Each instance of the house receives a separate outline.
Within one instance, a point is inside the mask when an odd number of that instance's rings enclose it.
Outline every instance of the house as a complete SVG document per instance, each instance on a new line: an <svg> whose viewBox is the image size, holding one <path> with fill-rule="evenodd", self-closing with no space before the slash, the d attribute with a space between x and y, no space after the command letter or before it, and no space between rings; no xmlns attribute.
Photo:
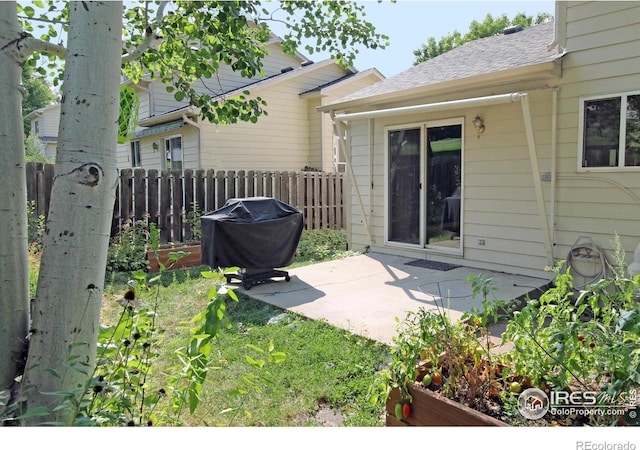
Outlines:
<svg viewBox="0 0 640 450"><path fill-rule="evenodd" d="M37 109L25 116L25 120L30 121L30 135L37 137L41 146L40 151L48 160L55 160L55 153L57 145L58 128L60 117L61 104L55 104Z"/></svg>
<svg viewBox="0 0 640 450"><path fill-rule="evenodd" d="M215 97L229 98L249 90L252 96L259 96L268 103L265 108L268 114L260 117L256 123L244 122L227 125L216 125L200 117L198 108L189 105L187 101L178 102L166 89L164 83L146 77L136 84L123 80L123 86L131 86L137 94L139 100L137 128L133 136L117 148L117 169L140 167L151 169L281 170L298 171L306 167L326 171L344 171L344 159L337 150L337 141L330 118L317 111L317 107L384 79L383 75L374 68L360 72L354 68L344 68L331 59L315 63L301 54L289 55L282 51L280 38L274 36L268 45L270 51L263 61L264 75L250 79L244 78L227 66L221 66L212 79L199 81L194 87ZM50 152L54 155L60 106L54 105L57 115L47 116L47 129L41 138L52 139ZM30 114L32 130L37 126L43 128L43 119L35 113Z"/></svg>
<svg viewBox="0 0 640 450"><path fill-rule="evenodd" d="M131 140L118 148L118 168L143 167L148 169L211 168L222 170L302 170L305 166L325 171L338 171L343 169L343 159L338 152L331 119L315 110L318 106L381 80L383 76L375 69L359 72L354 69L346 69L331 60L315 63L273 51L264 78L238 86L239 76L233 76L230 69L221 68L220 79L231 82L226 86L222 85L220 96L233 97L248 89L252 96L259 96L267 102L267 115L261 116L256 123L244 122L227 125L217 125L199 117L199 109L176 102L160 81L144 80L133 87L139 92L140 104L138 128Z"/></svg>
<svg viewBox="0 0 640 450"><path fill-rule="evenodd" d="M573 257L574 268L583 278L597 277L613 259L613 238L618 235L629 262L640 239L640 2L593 2L557 2L555 21L525 28L508 28L502 35L476 40L319 108L333 118L347 160L350 182L348 237L353 250L368 250L549 279L545 267Z"/></svg>

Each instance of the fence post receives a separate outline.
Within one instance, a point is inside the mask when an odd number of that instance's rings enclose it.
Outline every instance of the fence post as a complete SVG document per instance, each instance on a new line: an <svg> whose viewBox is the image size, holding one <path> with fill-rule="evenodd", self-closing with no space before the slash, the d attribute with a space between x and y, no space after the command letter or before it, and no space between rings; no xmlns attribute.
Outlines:
<svg viewBox="0 0 640 450"><path fill-rule="evenodd" d="M133 185L132 173L132 169L128 168L120 171L120 225L121 225L131 219L133 215L133 193L132 189Z"/></svg>
<svg viewBox="0 0 640 450"><path fill-rule="evenodd" d="M217 209L223 206L226 201L225 177L225 171L218 171L216 175L216 191L217 195L216 208Z"/></svg>
<svg viewBox="0 0 640 450"><path fill-rule="evenodd" d="M328 173L328 200L327 204L328 212L328 222L329 228L336 228L336 211L337 207L336 196L336 184L337 178L335 173Z"/></svg>
<svg viewBox="0 0 640 450"><path fill-rule="evenodd" d="M209 169L206 173L206 207L203 203L203 212L210 212L216 210L216 198L215 194L216 192L215 173L214 169Z"/></svg>
<svg viewBox="0 0 640 450"><path fill-rule="evenodd" d="M255 195L258 196L264 196L264 184L263 175L262 171L256 171L255 174Z"/></svg>
<svg viewBox="0 0 640 450"><path fill-rule="evenodd" d="M191 240L191 225L184 221L191 216L194 210L193 171L192 169L184 169L182 178L183 188L183 206L181 209L181 221L182 225L180 231L182 232L181 236L184 236L184 240L189 241Z"/></svg>
<svg viewBox="0 0 640 450"><path fill-rule="evenodd" d="M255 195L255 188L254 183L255 173L253 170L249 170L248 172L247 170L247 184L246 182L247 188L247 197L254 197Z"/></svg>
<svg viewBox="0 0 640 450"><path fill-rule="evenodd" d="M197 169L195 172L195 180L194 178L195 186L195 201L196 211L199 215L204 212L205 204L205 171L202 169Z"/></svg>
<svg viewBox="0 0 640 450"><path fill-rule="evenodd" d="M305 184L305 189L304 200L306 216L306 221L307 229L309 230L313 229L314 225L313 202L314 201L313 194L313 181L311 172L304 172Z"/></svg>
<svg viewBox="0 0 640 450"><path fill-rule="evenodd" d="M265 173L265 177L264 196L268 197L272 197L273 195L273 173L269 171L267 171L263 173Z"/></svg>
<svg viewBox="0 0 640 450"><path fill-rule="evenodd" d="M169 171L165 169L161 171L160 186L160 212L159 219L160 239L163 244L169 242L170 236L170 231L169 227L170 221L170 199L171 201L170 192L171 192L170 187Z"/></svg>
<svg viewBox="0 0 640 450"><path fill-rule="evenodd" d="M281 194L281 189L282 185L281 180L281 172L276 170L273 174L274 185L273 188L273 197L278 200L283 201Z"/></svg>
<svg viewBox="0 0 640 450"><path fill-rule="evenodd" d="M137 167L134 171L134 201L135 221L142 220L144 217L148 210L146 204L147 200L146 183L145 170Z"/></svg>
<svg viewBox="0 0 640 450"><path fill-rule="evenodd" d="M171 237L171 242L181 242L183 238L182 222L182 218L184 210L183 198L184 186L182 174L182 170L177 169L171 170L172 202L171 208L172 224L171 228L172 232Z"/></svg>
<svg viewBox="0 0 640 450"><path fill-rule="evenodd" d="M236 197L242 198L246 197L246 178L245 171L240 169L237 173L237 188Z"/></svg>
<svg viewBox="0 0 640 450"><path fill-rule="evenodd" d="M154 223L157 225L159 224L159 220L158 216L159 212L158 180L158 169L149 169L147 172L147 207L148 219L149 223Z"/></svg>

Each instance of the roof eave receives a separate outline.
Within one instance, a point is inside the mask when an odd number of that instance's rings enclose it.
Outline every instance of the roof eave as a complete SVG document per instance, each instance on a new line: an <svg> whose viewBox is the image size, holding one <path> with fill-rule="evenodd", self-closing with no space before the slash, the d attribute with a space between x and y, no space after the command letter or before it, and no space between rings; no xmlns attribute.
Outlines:
<svg viewBox="0 0 640 450"><path fill-rule="evenodd" d="M378 107L379 105L409 101L418 97L440 95L450 92L462 93L461 92L501 86L507 84L522 83L555 79L559 78L561 74L561 65L560 58L554 60L517 68L432 84L399 91L395 91L353 100L325 105L318 108L321 112L336 111L346 111L365 110L372 106Z"/></svg>
<svg viewBox="0 0 640 450"><path fill-rule="evenodd" d="M181 108L167 113L158 115L143 119L138 121L138 126L143 127L148 127L153 126L164 123L169 122L182 118L185 114L189 117L199 117L200 113L200 109L196 107L192 106Z"/></svg>

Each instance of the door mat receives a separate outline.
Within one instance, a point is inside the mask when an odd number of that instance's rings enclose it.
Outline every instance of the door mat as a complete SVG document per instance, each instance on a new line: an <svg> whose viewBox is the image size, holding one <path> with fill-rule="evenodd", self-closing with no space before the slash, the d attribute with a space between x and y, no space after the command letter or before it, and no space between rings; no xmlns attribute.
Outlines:
<svg viewBox="0 0 640 450"><path fill-rule="evenodd" d="M442 262L419 259L415 259L404 264L414 266L441 271L447 271L461 266Z"/></svg>

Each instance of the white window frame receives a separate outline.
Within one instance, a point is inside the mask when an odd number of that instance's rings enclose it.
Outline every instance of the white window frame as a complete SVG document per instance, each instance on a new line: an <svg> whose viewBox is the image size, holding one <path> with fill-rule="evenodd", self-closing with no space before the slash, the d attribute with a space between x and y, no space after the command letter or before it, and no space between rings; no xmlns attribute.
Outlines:
<svg viewBox="0 0 640 450"><path fill-rule="evenodd" d="M181 152L181 159L178 161L181 161L181 171L185 170L184 169L184 140L182 134L176 134L163 138L162 164L163 169L167 169L167 153L169 150L167 147L169 142L173 139L180 138L181 148L180 146ZM176 170L173 166L170 170ZM171 156L173 157L173 153Z"/></svg>
<svg viewBox="0 0 640 450"><path fill-rule="evenodd" d="M435 253L463 256L464 246L464 183L463 179L464 169L465 137L465 117L454 117L448 119L432 120L421 122L414 122L384 127L384 178L385 182L384 189L384 242L385 246L409 249L419 249ZM460 243L459 248L448 248L426 243L426 225L427 217L426 204L427 200L426 196L427 174L425 169L426 163L426 134L429 127L461 125L461 180L462 184L460 220L461 224ZM389 142L388 135L390 131L406 130L420 128L420 164L421 168L420 179L421 186L420 193L420 231L419 244L412 244L389 240L389 222L390 218L389 205Z"/></svg>
<svg viewBox="0 0 640 450"><path fill-rule="evenodd" d="M140 140L135 140L130 142L130 149L131 167L134 168L142 167L141 154L141 144Z"/></svg>
<svg viewBox="0 0 640 450"><path fill-rule="evenodd" d="M626 171L633 172L640 172L640 166L626 166L625 164L627 100L628 96L640 95L640 91L633 91L629 92L592 96L580 97L579 102L578 137L578 150L577 172L609 172L613 171L618 172ZM618 160L616 166L591 167L583 166L585 147L585 141L584 137L585 127L585 102L596 100L615 99L620 99L620 124L618 148Z"/></svg>

